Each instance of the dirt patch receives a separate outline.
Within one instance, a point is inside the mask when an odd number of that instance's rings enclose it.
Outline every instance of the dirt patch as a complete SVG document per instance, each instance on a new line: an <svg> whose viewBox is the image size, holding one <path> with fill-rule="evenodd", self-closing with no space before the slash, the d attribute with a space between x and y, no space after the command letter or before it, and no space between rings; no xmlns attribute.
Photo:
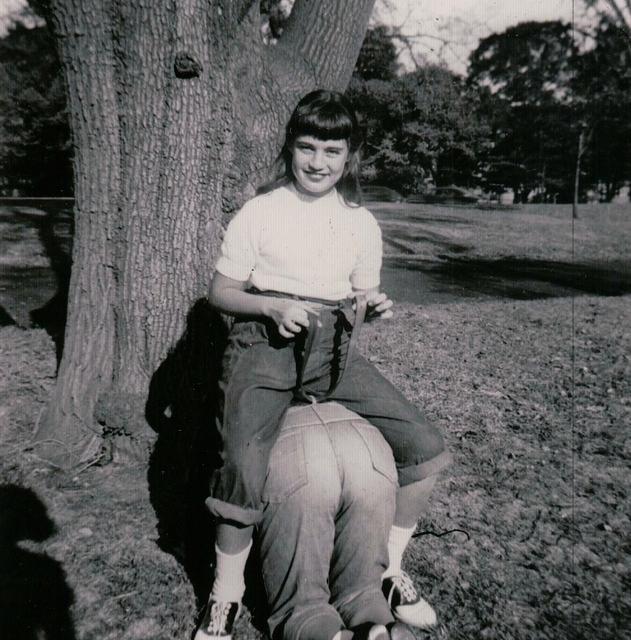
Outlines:
<svg viewBox="0 0 631 640"><path fill-rule="evenodd" d="M369 325L362 340L365 354L444 430L456 462L439 484L429 519L419 524L419 532L442 532L456 528L468 531L444 536L421 535L405 563L439 613L440 627L422 638L540 640L618 639L631 634L631 607L627 598L631 582L631 502L627 483L631 450L631 332L628 328L631 296L616 298L588 298L473 303L419 307L400 304L393 322ZM31 488L46 507L59 532L43 543L28 546L60 562L74 596L72 611L79 639L156 639L189 638L200 605L177 543L160 544L159 524L149 491L147 466L123 464L87 468L73 476L57 472L40 461L28 442L34 424L54 382L55 347L44 331L0 328L0 456L0 482ZM253 639L261 636L248 613L240 620L235 638ZM183 525L203 529L208 523L196 521ZM250 582L250 602L260 596Z"/></svg>

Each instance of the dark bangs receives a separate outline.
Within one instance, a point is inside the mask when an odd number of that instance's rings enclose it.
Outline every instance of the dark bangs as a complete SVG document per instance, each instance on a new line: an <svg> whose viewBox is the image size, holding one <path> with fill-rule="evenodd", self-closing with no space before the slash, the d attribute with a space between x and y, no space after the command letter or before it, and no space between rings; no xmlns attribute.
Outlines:
<svg viewBox="0 0 631 640"><path fill-rule="evenodd" d="M321 140L348 140L351 152L361 144L358 138L359 127L352 106L345 97L338 93L324 90L319 90L309 94L302 99L289 120L286 131L286 145L290 148L297 137L305 135L312 136Z"/></svg>
<svg viewBox="0 0 631 640"><path fill-rule="evenodd" d="M353 130L353 124L347 114L329 108L319 112L304 114L302 117L299 113L294 121L290 121L287 132L289 138L293 142L297 137L305 135L314 137L320 140L350 140Z"/></svg>
<svg viewBox="0 0 631 640"><path fill-rule="evenodd" d="M359 185L360 163L360 149L362 142L362 133L351 103L345 96L337 92L326 90L317 90L308 94L301 99L291 116L286 128L286 135L282 150L277 160L275 176L272 180L258 188L257 193L265 193L295 181L292 166L292 149L298 136L312 136L319 140L347 140L349 148L349 156L342 176L335 187L349 206L357 206L361 201L361 190Z"/></svg>

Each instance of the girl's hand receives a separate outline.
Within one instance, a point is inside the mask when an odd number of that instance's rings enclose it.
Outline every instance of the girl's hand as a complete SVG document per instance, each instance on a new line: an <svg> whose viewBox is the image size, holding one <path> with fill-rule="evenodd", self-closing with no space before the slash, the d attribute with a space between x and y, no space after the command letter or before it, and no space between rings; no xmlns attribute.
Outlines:
<svg viewBox="0 0 631 640"><path fill-rule="evenodd" d="M269 298L269 302L265 314L273 320L277 325L279 333L283 338L292 338L304 328L309 327L309 314L316 317L320 314L317 307L311 303L307 302L281 298Z"/></svg>
<svg viewBox="0 0 631 640"><path fill-rule="evenodd" d="M370 321L374 319L388 319L393 317L393 313L391 309L393 305L393 301L387 297L386 293L380 293L377 291L369 291L364 294L366 298L367 302L366 321Z"/></svg>

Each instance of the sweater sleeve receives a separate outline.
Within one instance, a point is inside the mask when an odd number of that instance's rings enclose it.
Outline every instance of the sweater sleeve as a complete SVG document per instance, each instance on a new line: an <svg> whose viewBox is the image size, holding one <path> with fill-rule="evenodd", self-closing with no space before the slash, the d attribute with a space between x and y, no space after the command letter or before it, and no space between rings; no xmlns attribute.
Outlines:
<svg viewBox="0 0 631 640"><path fill-rule="evenodd" d="M357 260L350 279L353 289L371 289L379 286L380 282L380 272L382 264L382 242L381 231L377 222L373 215L365 209L365 215L362 220L360 228L357 235L359 242L359 250Z"/></svg>
<svg viewBox="0 0 631 640"><path fill-rule="evenodd" d="M247 202L230 222L226 230L220 250L220 254L216 264L216 270L225 276L238 281L247 281L255 267L258 253L258 234L256 210Z"/></svg>

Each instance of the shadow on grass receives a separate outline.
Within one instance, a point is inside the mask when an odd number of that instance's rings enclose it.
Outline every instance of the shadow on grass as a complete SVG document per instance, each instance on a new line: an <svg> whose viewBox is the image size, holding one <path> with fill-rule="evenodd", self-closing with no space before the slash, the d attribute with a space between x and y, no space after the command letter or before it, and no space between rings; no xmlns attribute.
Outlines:
<svg viewBox="0 0 631 640"><path fill-rule="evenodd" d="M200 603L208 594L214 535L211 519L203 503L208 491L208 480L212 471L221 463L218 454L220 441L214 426L217 399L216 390L221 354L228 333L222 319L204 300L198 300L188 313L185 332L175 347L155 372L151 380L145 411L147 421L158 435L149 463L148 478L151 502L158 519L159 547L175 556L185 569Z"/></svg>
<svg viewBox="0 0 631 640"><path fill-rule="evenodd" d="M418 250L419 243L428 243L438 251L449 252L453 254L464 253L470 248L466 245L456 243L446 238L441 234L427 230L419 231L415 229L390 229L384 236L387 243L393 246L399 251L404 254L415 255Z"/></svg>
<svg viewBox="0 0 631 640"><path fill-rule="evenodd" d="M509 257L495 260L469 259L462 259L450 257L448 262L438 267L438 271L463 280L484 281L487 277L503 278L517 286L522 281L537 281L587 294L615 296L631 293L631 269L611 269L590 265L539 260L527 260Z"/></svg>
<svg viewBox="0 0 631 640"><path fill-rule="evenodd" d="M420 304L440 302L459 302L468 299L506 299L525 300L582 295L594 295L617 296L631 293L631 264L617 263L610 268L592 264L569 263L515 258L486 259L455 256L451 251L435 256L442 261L419 259L415 256L386 256L384 263L384 280L389 292L394 299Z"/></svg>
<svg viewBox="0 0 631 640"><path fill-rule="evenodd" d="M16 323L12 316L8 313L4 307L0 306L0 326L14 326Z"/></svg>
<svg viewBox="0 0 631 640"><path fill-rule="evenodd" d="M51 201L47 203L44 211L46 215L33 215L22 207L17 207L11 211L17 219L25 219L36 228L40 242L47 257L55 279L56 291L52 298L42 307L32 310L29 314L32 322L46 331L51 337L55 345L57 362L58 367L61 360L67 315L68 293L71 272L72 258L72 215L68 212L66 203L60 204Z"/></svg>
<svg viewBox="0 0 631 640"><path fill-rule="evenodd" d="M34 552L20 547L18 543L24 540L42 542L55 533L55 525L48 515L46 508L34 491L14 485L1 485L0 490L0 604L0 637L4 639L36 640L42 638L64 640L74 640L76 636L70 610L75 595L67 583L61 563L43 553Z"/></svg>
<svg viewBox="0 0 631 640"><path fill-rule="evenodd" d="M149 461L148 478L151 502L158 519L158 544L162 550L173 555L183 567L195 592L199 612L206 602L212 582L214 559L214 526L204 502L208 494L208 481L213 471L220 466L220 438L215 427L217 408L217 386L221 360L227 337L227 326L220 314L213 310L205 299L199 299L189 311L185 332L173 350L152 377L145 411L147 422L159 434ZM246 582L248 588L244 602L253 616L252 623L262 629L265 622L266 603L261 596L264 592L259 567L252 553L252 561L248 563Z"/></svg>

